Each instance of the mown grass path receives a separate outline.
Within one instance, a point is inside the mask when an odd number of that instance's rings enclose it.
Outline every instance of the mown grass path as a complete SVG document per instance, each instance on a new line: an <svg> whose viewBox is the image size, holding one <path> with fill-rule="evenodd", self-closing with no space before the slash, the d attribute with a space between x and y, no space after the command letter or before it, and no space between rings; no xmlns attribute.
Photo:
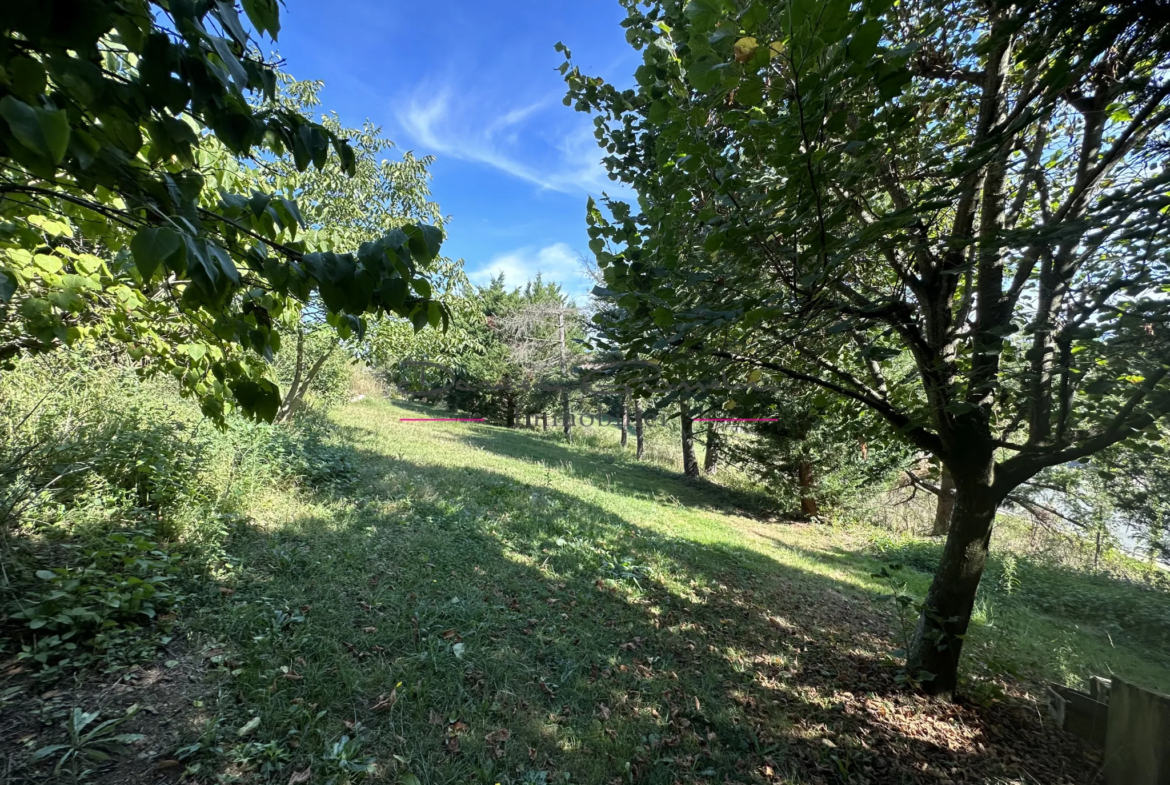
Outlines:
<svg viewBox="0 0 1170 785"><path fill-rule="evenodd" d="M207 701L207 716L219 719L219 755L205 757L205 768L244 781L282 782L307 771L309 782L345 781L370 766L377 781L436 783L719 783L1088 782L1092 771L1067 740L1045 728L1033 705L988 686L982 703L937 706L907 695L896 681L896 620L874 600L880 587L869 575L877 564L816 527L761 523L738 513L744 500L714 486L686 484L670 472L523 432L465 423L400 423L420 409L370 400L337 413L338 439L353 446L359 477L337 493L292 497L274 492L235 538L201 609L187 618L218 694ZM235 732L254 716L260 721L241 738Z"/></svg>

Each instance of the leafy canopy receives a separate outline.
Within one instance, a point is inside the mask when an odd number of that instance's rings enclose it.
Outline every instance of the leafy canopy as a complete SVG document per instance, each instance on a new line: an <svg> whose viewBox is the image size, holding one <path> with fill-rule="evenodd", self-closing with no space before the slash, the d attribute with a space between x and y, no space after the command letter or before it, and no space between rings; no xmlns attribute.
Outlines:
<svg viewBox="0 0 1170 785"><path fill-rule="evenodd" d="M0 342L0 361L101 335L128 344L132 354L172 372L210 415L221 419L231 399L246 412L271 420L279 404L279 392L262 361L280 347L274 323L317 294L328 310L330 323L345 335L365 332L364 315L389 312L411 320L416 328L441 325L448 315L432 297L425 271L438 254L443 234L441 226L415 223L379 226L379 237L363 242L307 221L297 204L297 184L284 176L250 183L227 158L247 161L246 170L261 170L290 157L294 172L326 171L332 160L347 177L357 173L357 154L336 123L320 123L277 96L278 74L252 41L250 28L275 40L280 25L276 0L246 0L244 20L229 2L153 2L149 0L82 0L78 2L6 3L0 10ZM245 347L251 355L236 357L230 347Z"/></svg>

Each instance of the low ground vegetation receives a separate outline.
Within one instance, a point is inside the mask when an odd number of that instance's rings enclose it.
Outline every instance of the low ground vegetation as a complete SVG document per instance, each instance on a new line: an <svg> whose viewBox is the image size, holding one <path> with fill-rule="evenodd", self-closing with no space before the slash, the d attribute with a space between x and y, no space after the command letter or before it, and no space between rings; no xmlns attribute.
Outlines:
<svg viewBox="0 0 1170 785"><path fill-rule="evenodd" d="M11 782L49 782L65 776L100 782L154 782L166 776L193 782L659 783L742 782L1092 782L1096 764L1046 723L1033 698L1045 678L1076 684L1093 674L1117 674L1152 688L1170 691L1164 573L1114 552L1091 574L1076 547L1039 535L1024 520L1004 518L968 645L972 664L958 705L938 705L905 691L904 647L910 617L894 597L922 598L939 548L892 496L875 508L814 525L775 518L754 488L682 480L662 430L659 460L636 462L613 428L590 429L570 446L556 435L482 425L399 422L434 409L375 397L302 419L291 428L238 423L223 432L201 427L188 401L163 395L148 417L133 407L135 375L82 360L25 376L21 396L41 406L19 429L57 440L60 466L87 466L26 504L6 543L5 634L0 732ZM88 746L70 735L75 710L99 714L86 729L133 714ZM66 393L81 383L107 391L99 407L82 410Z"/></svg>

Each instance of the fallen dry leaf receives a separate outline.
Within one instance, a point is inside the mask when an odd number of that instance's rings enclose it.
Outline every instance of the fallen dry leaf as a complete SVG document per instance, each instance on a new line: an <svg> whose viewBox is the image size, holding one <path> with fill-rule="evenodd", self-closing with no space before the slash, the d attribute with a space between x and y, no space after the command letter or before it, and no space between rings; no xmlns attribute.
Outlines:
<svg viewBox="0 0 1170 785"><path fill-rule="evenodd" d="M311 767L301 772L294 772L290 777L287 785L300 785L309 782L311 778Z"/></svg>
<svg viewBox="0 0 1170 785"><path fill-rule="evenodd" d="M171 759L168 759L157 762L155 769L163 771L180 767L182 764L177 760Z"/></svg>
<svg viewBox="0 0 1170 785"><path fill-rule="evenodd" d="M379 700L372 708L373 711L388 710L394 706L398 697L395 689L393 689L389 696L379 696Z"/></svg>

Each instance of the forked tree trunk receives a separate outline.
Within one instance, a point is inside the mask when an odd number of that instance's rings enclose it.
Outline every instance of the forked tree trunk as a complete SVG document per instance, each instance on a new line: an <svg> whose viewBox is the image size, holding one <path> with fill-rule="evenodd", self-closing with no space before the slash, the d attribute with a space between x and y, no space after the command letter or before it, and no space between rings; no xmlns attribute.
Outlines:
<svg viewBox="0 0 1170 785"><path fill-rule="evenodd" d="M699 467L694 449L693 420L690 413L689 402L680 398L680 417L682 432L682 442L684 474L688 477L695 478L699 477Z"/></svg>
<svg viewBox="0 0 1170 785"><path fill-rule="evenodd" d="M814 475L812 462L803 459L798 468L798 480L801 491L801 508L803 516L810 517L817 515L819 510L817 502L812 493L814 485Z"/></svg>
<svg viewBox="0 0 1170 785"><path fill-rule="evenodd" d="M628 396L623 396L621 402L620 442L623 450L627 447L628 439L629 415Z"/></svg>
<svg viewBox="0 0 1170 785"><path fill-rule="evenodd" d="M304 369L304 333L301 329L298 334L296 366L294 372L294 377L276 414L275 422L282 423L292 420L302 405L306 394L328 360L337 348L336 343L332 346L313 363L306 373Z"/></svg>
<svg viewBox="0 0 1170 785"><path fill-rule="evenodd" d="M932 537L946 536L949 532L954 508L956 491L953 476L944 463L941 471L940 486L934 521L931 533Z"/></svg>
<svg viewBox="0 0 1170 785"><path fill-rule="evenodd" d="M907 663L910 677L920 681L924 690L933 695L951 695L957 684L958 665L964 637L967 632L978 586L985 566L993 523L999 500L991 485L993 462L989 456L984 466L966 466L953 473L956 492L950 530L912 641Z"/></svg>
<svg viewBox="0 0 1170 785"><path fill-rule="evenodd" d="M634 402L635 418L636 454L636 459L641 460L644 456L644 430L641 404L639 399L635 398Z"/></svg>
<svg viewBox="0 0 1170 785"><path fill-rule="evenodd" d="M717 473L720 456L720 435L714 422L708 423L704 467L704 473L713 477Z"/></svg>

